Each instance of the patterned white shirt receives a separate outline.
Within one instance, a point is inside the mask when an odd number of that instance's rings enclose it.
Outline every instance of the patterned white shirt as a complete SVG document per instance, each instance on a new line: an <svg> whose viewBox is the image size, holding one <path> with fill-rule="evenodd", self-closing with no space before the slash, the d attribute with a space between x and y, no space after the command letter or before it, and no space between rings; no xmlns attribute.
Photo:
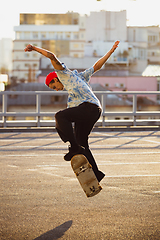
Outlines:
<svg viewBox="0 0 160 240"><path fill-rule="evenodd" d="M74 107L84 102L89 102L97 105L101 108L102 108L100 102L93 92L90 85L88 83L90 79L90 78L94 72L94 68L92 67L88 69L87 69L83 72L78 73L78 71L76 70L71 71L71 70L67 68L65 64L61 63L64 68L63 70L59 70L55 69L56 72L60 81L64 86L64 87L67 91L69 95L68 96L68 107Z"/></svg>

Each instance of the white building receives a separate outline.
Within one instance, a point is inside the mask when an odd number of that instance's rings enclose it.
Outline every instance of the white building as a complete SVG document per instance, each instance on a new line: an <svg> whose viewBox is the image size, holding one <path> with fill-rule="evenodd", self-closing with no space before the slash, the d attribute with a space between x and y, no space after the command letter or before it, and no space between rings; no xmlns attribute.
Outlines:
<svg viewBox="0 0 160 240"><path fill-rule="evenodd" d="M5 69L10 73L12 69L12 53L13 43L12 39L8 38L2 38L0 41L0 69L4 68Z"/></svg>
<svg viewBox="0 0 160 240"><path fill-rule="evenodd" d="M83 57L90 57L95 58L104 55L112 46L115 40L121 40L121 45L118 50L121 52L128 49L127 38L126 15L126 11L112 12L100 11L102 12L93 12L88 16L82 16L77 13L55 14L20 14L20 25L14 28L16 39L14 40L13 59L13 76L17 77L17 79L25 81L36 81L35 77L39 67L39 60L41 55L35 52L28 53L23 51L26 45L30 43L54 52L59 58L69 58L71 63L71 58L80 58L83 64L85 62L84 67L81 63L81 68L86 68L86 62L87 61L82 61ZM115 63L119 59L114 56L109 60L113 63ZM95 59L89 60L91 62ZM74 61L75 63L80 61Z"/></svg>
<svg viewBox="0 0 160 240"><path fill-rule="evenodd" d="M159 45L160 39L160 30L159 26L138 27L134 26L136 27L128 27L128 37L127 37L129 45L129 54L131 59L133 59L132 66L131 64L130 70L133 72L140 74L144 71L148 64L159 64L160 62L160 43Z"/></svg>
<svg viewBox="0 0 160 240"><path fill-rule="evenodd" d="M86 42L102 41L107 42L112 42L116 40L125 41L127 41L127 35L126 16L126 11L124 10L125 11L113 12L109 11L91 12L89 16L87 17L86 22Z"/></svg>
<svg viewBox="0 0 160 240"><path fill-rule="evenodd" d="M128 69L134 74L141 74L149 63L160 63L160 30L159 26L147 27L127 27L126 22L126 11L125 11L113 12L105 11L95 12L91 12L89 16L82 16L77 13L70 12L65 14L20 14L20 25L14 28L16 37L14 41L13 50L13 74L19 81L36 81L36 74L39 69L39 61L42 56L38 53L34 52L29 53L24 51L25 46L30 43L39 47L47 49L55 53L57 57L66 61L70 68L79 68L84 69L92 63L96 59L104 55L112 46L116 40L120 40L119 47L107 62L106 69L114 71L114 67L118 69L122 66L127 70Z"/></svg>
<svg viewBox="0 0 160 240"><path fill-rule="evenodd" d="M39 60L41 55L35 52L27 53L29 52L24 52L24 49L29 43L49 50L54 52L58 57L62 56L77 57L84 57L85 37L85 17L79 16L79 14L73 13L69 13L65 14L20 14L20 25L14 28L16 37L14 41L13 54L13 76L20 80L27 81L35 81L36 72L38 71L39 67Z"/></svg>

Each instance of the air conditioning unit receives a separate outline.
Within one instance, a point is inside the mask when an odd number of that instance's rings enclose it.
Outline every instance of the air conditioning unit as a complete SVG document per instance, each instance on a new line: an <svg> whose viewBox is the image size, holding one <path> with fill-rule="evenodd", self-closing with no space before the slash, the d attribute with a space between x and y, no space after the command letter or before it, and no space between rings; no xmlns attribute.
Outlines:
<svg viewBox="0 0 160 240"><path fill-rule="evenodd" d="M124 83L115 83L115 87L120 88L124 88L125 87Z"/></svg>
<svg viewBox="0 0 160 240"><path fill-rule="evenodd" d="M120 85L119 83L115 83L115 87L118 87L119 89Z"/></svg>

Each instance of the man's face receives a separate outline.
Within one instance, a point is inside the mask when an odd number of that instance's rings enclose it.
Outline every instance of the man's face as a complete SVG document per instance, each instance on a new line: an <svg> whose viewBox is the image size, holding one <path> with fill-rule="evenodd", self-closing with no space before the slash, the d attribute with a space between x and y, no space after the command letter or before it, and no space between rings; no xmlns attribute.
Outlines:
<svg viewBox="0 0 160 240"><path fill-rule="evenodd" d="M57 91L61 91L64 90L64 87L62 83L57 80L59 79L55 78L54 79L54 83L50 83L49 86L49 88L53 89Z"/></svg>

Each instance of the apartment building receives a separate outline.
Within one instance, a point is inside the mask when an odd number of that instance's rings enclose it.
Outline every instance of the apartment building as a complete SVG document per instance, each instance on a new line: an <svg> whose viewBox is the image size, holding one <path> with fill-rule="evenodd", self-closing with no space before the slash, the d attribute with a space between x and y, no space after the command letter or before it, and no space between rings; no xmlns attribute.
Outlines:
<svg viewBox="0 0 160 240"><path fill-rule="evenodd" d="M12 68L12 48L13 46L12 47L13 42L12 44L12 39L10 38L2 38L0 41L0 73L9 73L10 75Z"/></svg>
<svg viewBox="0 0 160 240"><path fill-rule="evenodd" d="M89 16L82 16L77 13L71 12L64 14L20 14L20 25L14 27L16 37L13 43L13 77L17 77L17 81L22 81L29 82L36 81L36 75L39 69L39 60L41 55L35 52L25 53L23 50L28 43L53 51L60 59L68 58L69 63L73 58L75 63L80 61L76 60L79 58L90 57L89 62L92 62L97 57L101 56L108 51L116 40L118 39L122 41L119 50L121 52L128 50L127 38L126 15L126 11L114 12L102 11L100 12L91 12ZM111 57L110 61L112 65L118 63L116 62L127 63L126 59L120 59L114 55ZM83 64L81 64L81 68L86 68Z"/></svg>
<svg viewBox="0 0 160 240"><path fill-rule="evenodd" d="M86 42L91 41L89 42L97 41L112 42L116 40L116 39L122 41L127 41L127 34L126 15L126 10L122 10L124 11L116 11L118 12L111 11L113 12L109 11L91 12L90 14L87 18L86 23Z"/></svg>
<svg viewBox="0 0 160 240"><path fill-rule="evenodd" d="M31 82L36 81L36 74L39 69L39 60L41 55L35 52L27 53L29 52L24 52L24 49L28 43L50 50L54 52L59 57L63 56L74 57L84 57L85 37L85 18L77 13L70 12L72 13L60 14L20 14L20 25L14 27L15 33L15 39L13 43L13 77L17 77L17 81L25 81Z"/></svg>
<svg viewBox="0 0 160 240"><path fill-rule="evenodd" d="M136 73L140 74L144 71L148 64L159 64L160 62L160 30L159 26L135 27L137 26L133 27L127 27L128 31L127 32L128 36L127 37L129 45L129 55L131 60L130 71Z"/></svg>
<svg viewBox="0 0 160 240"><path fill-rule="evenodd" d="M115 40L120 40L120 44L118 48L106 63L104 67L111 76L122 73L126 75L141 75L149 63L150 64L159 64L160 60L160 30L159 26L141 27L127 27L126 22L126 10L116 12L104 11L96 12L92 12L88 15L82 16L77 13L71 12L64 14L20 14L20 25L15 27L15 39L13 43L13 76L19 81L32 82L37 80L36 76L39 70L41 55L35 52L25 53L23 49L25 48L28 43L53 51L60 59L64 60L68 67L75 68L84 69L100 57L104 55L112 46ZM49 72L51 67L46 58L46 64ZM121 73L118 72L122 69Z"/></svg>

